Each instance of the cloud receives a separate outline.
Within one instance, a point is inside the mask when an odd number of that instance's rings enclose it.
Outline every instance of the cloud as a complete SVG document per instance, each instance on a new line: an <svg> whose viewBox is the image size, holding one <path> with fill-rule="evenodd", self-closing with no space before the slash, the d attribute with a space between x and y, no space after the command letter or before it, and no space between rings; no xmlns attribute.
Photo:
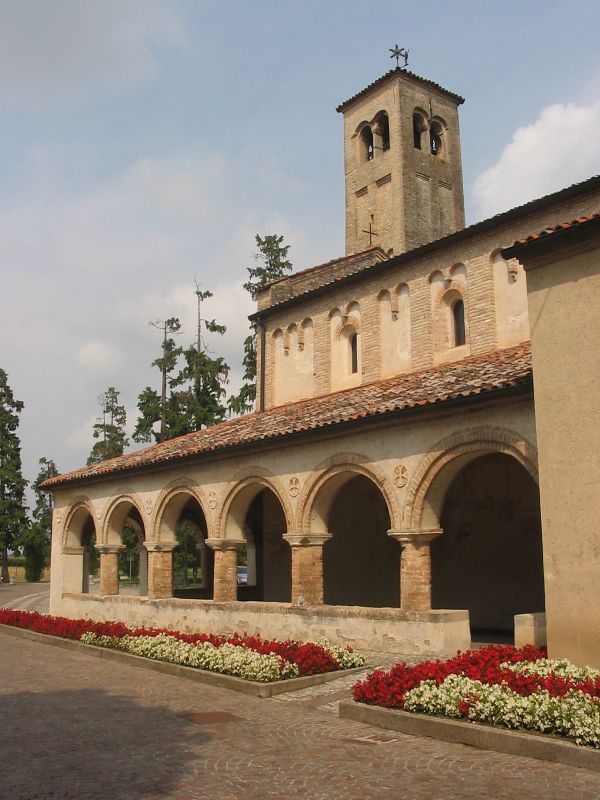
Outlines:
<svg viewBox="0 0 600 800"><path fill-rule="evenodd" d="M97 340L92 340L81 345L78 350L77 357L79 364L87 371L92 373L97 376L111 372L120 366L122 359L122 355L118 346Z"/></svg>
<svg viewBox="0 0 600 800"><path fill-rule="evenodd" d="M486 217L508 209L585 179L600 172L600 137L594 135L600 127L600 102L587 105L557 104L546 107L535 122L516 131L511 142L506 146L497 163L480 175L475 181L473 193L480 217Z"/></svg>
<svg viewBox="0 0 600 800"><path fill-rule="evenodd" d="M4 102L27 108L47 107L54 103L69 103L87 99L97 90L122 93L150 80L157 74L159 66L157 51L162 47L182 45L184 38L182 24L173 6L161 0L55 0L51 2L36 0L0 0L0 96Z"/></svg>

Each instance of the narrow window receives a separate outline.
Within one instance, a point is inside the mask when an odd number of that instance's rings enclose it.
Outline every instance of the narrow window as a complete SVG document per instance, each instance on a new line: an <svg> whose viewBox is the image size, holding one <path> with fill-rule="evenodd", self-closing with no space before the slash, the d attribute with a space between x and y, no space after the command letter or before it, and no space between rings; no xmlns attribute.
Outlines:
<svg viewBox="0 0 600 800"><path fill-rule="evenodd" d="M390 143L389 120L388 115L384 112L380 112L377 118L377 131L381 141L381 147L384 151L390 149Z"/></svg>
<svg viewBox="0 0 600 800"><path fill-rule="evenodd" d="M350 338L351 360L351 373L355 375L358 371L358 336L355 332Z"/></svg>
<svg viewBox="0 0 600 800"><path fill-rule="evenodd" d="M465 331L464 302L461 300L457 300L453 306L452 310L454 330L454 346L458 347L464 345L466 340Z"/></svg>
<svg viewBox="0 0 600 800"><path fill-rule="evenodd" d="M433 123L431 127L430 134L430 149L431 155L436 156L440 154L442 147L442 131L439 123Z"/></svg>
<svg viewBox="0 0 600 800"><path fill-rule="evenodd" d="M365 126L361 133L361 138L363 143L364 153L367 161L372 160L374 156L373 139L373 134L371 129L369 126Z"/></svg>
<svg viewBox="0 0 600 800"><path fill-rule="evenodd" d="M417 114L413 114L413 140L415 149L421 150L421 146L422 124L420 116Z"/></svg>

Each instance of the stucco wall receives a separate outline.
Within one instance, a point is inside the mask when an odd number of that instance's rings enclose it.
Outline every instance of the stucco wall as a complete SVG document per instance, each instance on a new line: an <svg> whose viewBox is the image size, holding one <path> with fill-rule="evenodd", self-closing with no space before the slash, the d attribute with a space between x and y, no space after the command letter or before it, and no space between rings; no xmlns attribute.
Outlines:
<svg viewBox="0 0 600 800"><path fill-rule="evenodd" d="M596 235L591 239L569 247L553 240L551 253L526 262L534 373L536 420L540 453L539 458L546 594L548 644L550 655L600 667L600 473L600 237Z"/></svg>

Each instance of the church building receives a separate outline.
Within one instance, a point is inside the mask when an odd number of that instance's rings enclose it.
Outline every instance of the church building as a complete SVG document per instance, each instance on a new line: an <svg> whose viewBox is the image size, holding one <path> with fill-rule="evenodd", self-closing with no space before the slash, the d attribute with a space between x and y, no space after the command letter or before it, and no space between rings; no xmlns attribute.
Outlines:
<svg viewBox="0 0 600 800"><path fill-rule="evenodd" d="M257 411L205 429L47 480L54 497L50 613L193 631L244 632L308 640L322 636L363 649L416 654L443 654L495 636L544 643L546 592L554 562L543 544L527 283L522 249L502 250L536 233L600 211L600 177L590 179L465 228L459 121L460 96L398 66L337 107L344 120L346 252L341 258L294 273L264 288L257 297ZM173 564L177 527L184 521L194 528L203 584L193 590L173 590ZM119 561L124 529L136 531L139 544L139 594L120 594ZM99 552L99 591L89 585L90 548Z"/></svg>

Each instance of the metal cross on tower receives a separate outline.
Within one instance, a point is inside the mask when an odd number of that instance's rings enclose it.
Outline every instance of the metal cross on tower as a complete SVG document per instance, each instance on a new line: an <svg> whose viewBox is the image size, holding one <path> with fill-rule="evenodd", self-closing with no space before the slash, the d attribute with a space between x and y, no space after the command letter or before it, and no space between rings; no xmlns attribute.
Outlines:
<svg viewBox="0 0 600 800"><path fill-rule="evenodd" d="M396 58L397 63L397 67L399 67L399 62L400 58L404 58L404 62L403 66L404 68L408 66L408 61L409 53L408 49L403 48L399 48L398 43L394 47L389 49L391 54L390 58Z"/></svg>

